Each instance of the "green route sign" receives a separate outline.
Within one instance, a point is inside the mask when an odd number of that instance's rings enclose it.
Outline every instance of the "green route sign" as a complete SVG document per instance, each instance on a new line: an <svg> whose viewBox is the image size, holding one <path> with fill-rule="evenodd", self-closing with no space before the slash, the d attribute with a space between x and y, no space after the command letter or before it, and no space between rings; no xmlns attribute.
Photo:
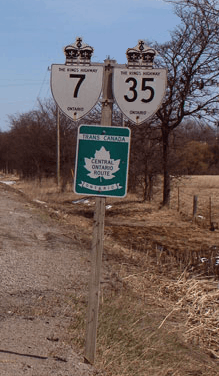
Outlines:
<svg viewBox="0 0 219 376"><path fill-rule="evenodd" d="M128 164L129 159L130 137L130 129L125 127L114 127L91 125L81 125L78 130L75 174L74 189L75 193L82 195L87 195L109 197L122 197L126 196L127 190Z"/></svg>

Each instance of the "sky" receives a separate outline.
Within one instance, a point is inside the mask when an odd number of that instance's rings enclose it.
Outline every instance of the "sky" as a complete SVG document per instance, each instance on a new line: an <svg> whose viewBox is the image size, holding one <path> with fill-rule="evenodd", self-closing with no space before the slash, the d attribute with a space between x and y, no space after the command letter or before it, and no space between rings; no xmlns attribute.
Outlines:
<svg viewBox="0 0 219 376"><path fill-rule="evenodd" d="M65 64L64 47L75 42L77 36L83 37L83 42L93 47L94 51L91 61L101 63L109 56L120 64L126 64L126 50L137 45L139 39L161 42L167 42L170 38L170 33L180 21L173 12L173 7L162 0L22 0L7 0L1 2L0 9L1 18L0 29L0 44L1 48L0 71L0 131L8 131L10 127L9 115L14 116L37 109L38 98L43 101L51 96L49 67L53 64Z"/></svg>

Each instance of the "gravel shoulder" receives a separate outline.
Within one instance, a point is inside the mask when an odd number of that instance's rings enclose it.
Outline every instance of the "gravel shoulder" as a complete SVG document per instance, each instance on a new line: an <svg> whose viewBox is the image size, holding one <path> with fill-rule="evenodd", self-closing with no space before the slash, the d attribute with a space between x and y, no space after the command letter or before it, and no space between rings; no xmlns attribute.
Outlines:
<svg viewBox="0 0 219 376"><path fill-rule="evenodd" d="M89 273L89 250L83 250L77 242L68 235L67 229L36 208L33 204L28 202L19 194L0 185L0 282L1 286L0 297L0 376L48 376L52 375L63 376L71 375L78 376L86 376L98 374L92 367L84 363L82 355L77 355L71 345L68 334L68 329L71 324L72 319L73 300L80 296L86 298Z"/></svg>

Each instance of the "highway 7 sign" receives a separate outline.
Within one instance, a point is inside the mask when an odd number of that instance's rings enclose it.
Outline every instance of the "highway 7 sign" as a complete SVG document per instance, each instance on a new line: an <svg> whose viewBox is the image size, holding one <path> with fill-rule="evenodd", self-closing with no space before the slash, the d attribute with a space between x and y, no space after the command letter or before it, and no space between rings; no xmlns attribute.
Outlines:
<svg viewBox="0 0 219 376"><path fill-rule="evenodd" d="M100 96L102 89L103 66L99 65L75 65L53 64L51 70L51 88L53 96L57 104L63 113L73 120L76 121L85 116L96 104Z"/></svg>
<svg viewBox="0 0 219 376"><path fill-rule="evenodd" d="M165 92L166 84L166 69L143 69L139 67L135 68L128 68L114 67L113 90L115 99L120 109L126 117L136 124L140 124L153 115L158 109L161 104Z"/></svg>

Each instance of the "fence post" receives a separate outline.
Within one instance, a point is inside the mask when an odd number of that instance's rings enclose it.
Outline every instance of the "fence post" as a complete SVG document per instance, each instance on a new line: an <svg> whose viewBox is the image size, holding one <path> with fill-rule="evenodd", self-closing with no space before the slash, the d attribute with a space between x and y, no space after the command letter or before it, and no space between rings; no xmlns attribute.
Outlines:
<svg viewBox="0 0 219 376"><path fill-rule="evenodd" d="M177 210L179 213L180 209L180 189L178 186L178 196L177 200L178 200Z"/></svg>
<svg viewBox="0 0 219 376"><path fill-rule="evenodd" d="M198 200L198 196L196 195L194 195L193 200L193 219L197 218L196 217L197 212Z"/></svg>

